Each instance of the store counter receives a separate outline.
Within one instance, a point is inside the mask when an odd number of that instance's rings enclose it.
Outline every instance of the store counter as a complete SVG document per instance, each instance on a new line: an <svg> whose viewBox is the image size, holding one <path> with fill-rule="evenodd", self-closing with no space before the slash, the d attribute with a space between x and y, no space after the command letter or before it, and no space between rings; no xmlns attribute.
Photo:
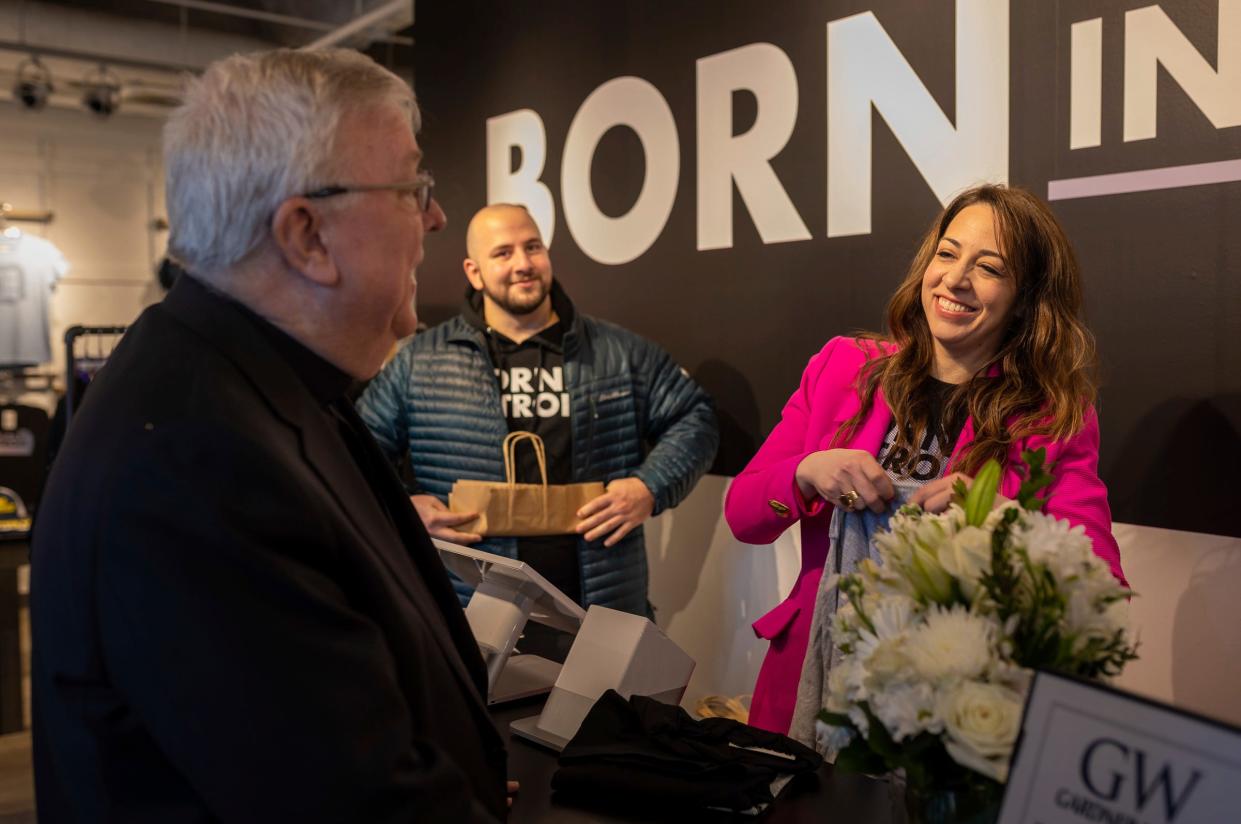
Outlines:
<svg viewBox="0 0 1241 824"><path fill-rule="evenodd" d="M542 698L493 708L492 716L508 742L510 779L518 781L521 787L508 820L512 824L560 824L669 821L686 821L685 811L660 813L657 809L624 811L571 805L552 797L551 779L557 768L557 753L511 735L508 726L511 721L539 713ZM761 818L723 813L695 813L692 820L706 822L739 822L760 820L765 824L791 824L795 822L850 821L885 824L893 821L890 792L886 783L858 775L836 771L826 764L813 776L805 777L789 786Z"/></svg>

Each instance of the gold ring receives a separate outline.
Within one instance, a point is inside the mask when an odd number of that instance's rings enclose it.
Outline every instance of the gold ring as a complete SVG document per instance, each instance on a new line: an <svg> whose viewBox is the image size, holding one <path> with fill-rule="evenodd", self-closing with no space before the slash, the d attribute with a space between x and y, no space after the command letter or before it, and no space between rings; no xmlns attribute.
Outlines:
<svg viewBox="0 0 1241 824"><path fill-rule="evenodd" d="M859 493L855 490L850 490L837 497L841 505L848 510L852 510L854 506L860 498Z"/></svg>

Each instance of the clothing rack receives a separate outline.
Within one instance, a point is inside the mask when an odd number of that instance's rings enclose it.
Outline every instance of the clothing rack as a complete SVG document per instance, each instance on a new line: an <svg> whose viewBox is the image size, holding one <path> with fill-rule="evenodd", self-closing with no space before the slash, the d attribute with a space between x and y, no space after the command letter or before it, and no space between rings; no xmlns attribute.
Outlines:
<svg viewBox="0 0 1241 824"><path fill-rule="evenodd" d="M31 392L50 392L54 390L55 374L34 367L24 366L0 366L0 402L5 402Z"/></svg>
<svg viewBox="0 0 1241 824"><path fill-rule="evenodd" d="M84 384L89 381L108 358L126 330L127 326L85 326L75 325L66 330L64 338L66 362L65 419L67 426L80 399Z"/></svg>

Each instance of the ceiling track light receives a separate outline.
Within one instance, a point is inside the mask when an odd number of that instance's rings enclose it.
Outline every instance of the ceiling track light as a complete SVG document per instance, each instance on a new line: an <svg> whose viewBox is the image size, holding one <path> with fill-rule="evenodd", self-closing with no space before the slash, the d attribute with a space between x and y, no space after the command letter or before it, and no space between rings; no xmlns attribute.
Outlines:
<svg viewBox="0 0 1241 824"><path fill-rule="evenodd" d="M26 108L32 110L39 110L45 107L54 89L51 73L41 62L37 56L33 55L20 63L16 72L16 80L13 89L14 98Z"/></svg>
<svg viewBox="0 0 1241 824"><path fill-rule="evenodd" d="M98 68L87 74L81 83L85 89L82 101L85 107L100 118L107 118L119 108L121 103L121 81L115 74L101 63Z"/></svg>

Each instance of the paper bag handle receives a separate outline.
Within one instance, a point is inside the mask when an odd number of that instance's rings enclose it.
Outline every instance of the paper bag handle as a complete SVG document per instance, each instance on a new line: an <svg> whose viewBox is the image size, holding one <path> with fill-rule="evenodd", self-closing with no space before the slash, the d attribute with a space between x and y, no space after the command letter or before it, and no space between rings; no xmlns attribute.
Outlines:
<svg viewBox="0 0 1241 824"><path fill-rule="evenodd" d="M548 481L546 465L545 447L541 438L535 433L524 431L510 432L506 437L503 444L505 464L506 480L508 486L509 508L513 509L516 484L515 450L518 444L523 441L530 441L534 448L541 478L541 501L542 517L545 523L547 519L548 505Z"/></svg>
<svg viewBox="0 0 1241 824"><path fill-rule="evenodd" d="M515 485L516 481L515 450L518 443L528 440L532 443L535 453L540 473L542 486L546 488L548 484L545 449L542 439L535 433L524 431L510 432L503 441L506 481L510 487Z"/></svg>

